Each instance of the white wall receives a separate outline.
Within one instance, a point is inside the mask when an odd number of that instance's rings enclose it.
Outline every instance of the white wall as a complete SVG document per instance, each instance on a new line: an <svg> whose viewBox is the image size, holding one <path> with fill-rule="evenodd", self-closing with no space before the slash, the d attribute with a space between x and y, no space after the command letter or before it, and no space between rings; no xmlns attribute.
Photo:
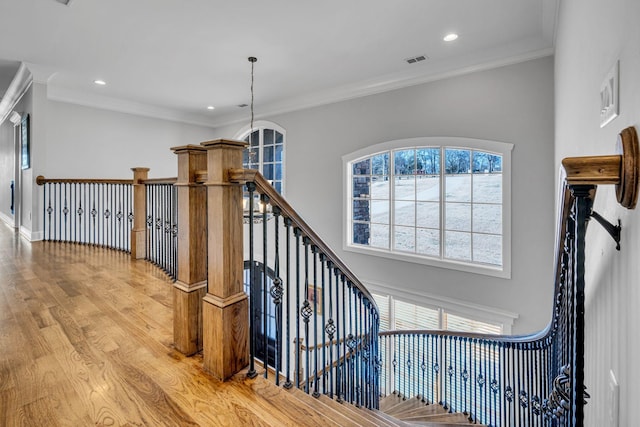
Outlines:
<svg viewBox="0 0 640 427"><path fill-rule="evenodd" d="M47 101L47 134L45 158L38 173L48 177L128 178L132 176L131 167L150 167L150 177L171 177L177 174L177 160L170 148L181 145L196 144L211 139L214 132L211 128L179 123L53 101Z"/></svg>
<svg viewBox="0 0 640 427"><path fill-rule="evenodd" d="M22 222L24 234L35 240L41 237L41 188L35 184L36 176L42 175L48 178L132 178L131 167L150 167L150 177L169 177L177 175L177 160L170 147L195 144L212 139L214 132L212 128L190 125L47 100L45 84L34 82L17 107L17 111L31 113L31 168L22 172L23 185L22 190ZM1 135L1 163L10 162L7 158L6 141L5 122ZM0 192L0 202L3 206L8 203L4 192Z"/></svg>
<svg viewBox="0 0 640 427"><path fill-rule="evenodd" d="M627 126L638 126L640 119L640 11L640 2L636 0L562 0L561 5L557 41L555 78L556 86L556 164L565 156L615 154L616 134ZM587 294L586 319L586 382L591 398L586 406L586 426L609 426L607 391L609 370L613 369L620 385L620 426L637 425L636 403L640 401L640 365L637 361L640 353L640 250L640 212L627 210L617 205L613 188L600 187L594 209L613 222L619 218L622 222L622 249L618 253L608 235L595 223L590 224L587 235L587 259L586 280ZM603 129L599 129L599 113L600 109L599 88L612 64L620 59L620 116Z"/></svg>
<svg viewBox="0 0 640 427"><path fill-rule="evenodd" d="M315 108L265 118L286 128L286 197L305 219L327 242L364 282L373 282L411 292L439 295L519 313L513 332L524 333L542 329L550 319L551 306L554 221L555 173L553 161L553 59L549 57L532 61ZM342 251L342 223L343 207L342 156L367 146L391 140L422 136L453 136L484 139L513 143L512 210L512 278L507 280ZM234 137L241 125L218 129L217 137Z"/></svg>
<svg viewBox="0 0 640 427"><path fill-rule="evenodd" d="M8 119L0 125L0 217L13 224L14 219L10 209L10 182L15 179L14 170L14 126Z"/></svg>

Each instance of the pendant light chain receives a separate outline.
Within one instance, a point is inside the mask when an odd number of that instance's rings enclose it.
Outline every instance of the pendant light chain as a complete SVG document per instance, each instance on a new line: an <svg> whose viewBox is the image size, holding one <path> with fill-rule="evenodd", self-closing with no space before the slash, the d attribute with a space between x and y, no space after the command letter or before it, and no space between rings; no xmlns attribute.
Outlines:
<svg viewBox="0 0 640 427"><path fill-rule="evenodd" d="M251 113L250 132L250 141L252 142L253 137L254 117L254 65L257 61L257 57L249 57L248 60L251 64L251 85L250 89L251 93L251 98L250 109Z"/></svg>

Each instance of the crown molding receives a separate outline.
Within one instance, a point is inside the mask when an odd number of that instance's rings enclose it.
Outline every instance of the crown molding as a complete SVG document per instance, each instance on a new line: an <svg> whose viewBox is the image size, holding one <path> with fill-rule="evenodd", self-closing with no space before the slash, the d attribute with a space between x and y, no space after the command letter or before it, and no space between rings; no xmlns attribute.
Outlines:
<svg viewBox="0 0 640 427"><path fill-rule="evenodd" d="M128 100L78 91L73 89L49 84L47 88L47 96L50 100L80 105L88 107L103 109L112 111L177 122L208 127L214 127L211 122L210 118L195 114L191 114L176 110Z"/></svg>
<svg viewBox="0 0 640 427"><path fill-rule="evenodd" d="M15 106L20 100L32 84L33 78L32 74L25 63L22 62L12 81L6 91L4 96L0 102L0 124L4 122L11 114Z"/></svg>
<svg viewBox="0 0 640 427"><path fill-rule="evenodd" d="M403 88L515 64L554 55L554 47L548 47L511 55L506 58L481 61L471 65L449 63L435 64L426 73L424 68L416 69L359 82L330 89L301 95L260 106L260 111L254 119L267 119L275 115L287 113L382 93ZM49 81L47 85L47 97L51 100L153 118L213 128L246 122L246 112L238 112L217 116L206 116L148 104L90 93L56 85ZM491 57L491 52L484 52L484 58Z"/></svg>
<svg viewBox="0 0 640 427"><path fill-rule="evenodd" d="M311 93L260 106L260 111L254 118L259 119L264 119L272 116L359 98L440 80L493 69L554 55L554 47L538 49L505 58L487 61L473 65L447 70L442 66L443 70L420 74L412 73L400 73L384 77L364 81L351 85L340 86L333 89ZM235 113L212 118L210 122L213 126L218 127L230 125L246 121L246 114L240 113Z"/></svg>

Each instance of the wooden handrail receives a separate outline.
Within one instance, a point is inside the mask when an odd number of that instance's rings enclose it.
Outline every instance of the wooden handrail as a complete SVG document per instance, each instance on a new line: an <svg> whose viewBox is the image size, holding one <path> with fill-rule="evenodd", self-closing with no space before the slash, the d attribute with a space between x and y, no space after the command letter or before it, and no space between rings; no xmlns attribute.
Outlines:
<svg viewBox="0 0 640 427"><path fill-rule="evenodd" d="M317 234L263 176L259 171L252 169L232 169L228 171L230 181L239 184L244 184L248 182L254 182L259 193L266 195L272 204L279 207L283 215L290 219L297 228L307 237L311 240L313 245L317 247L319 251L327 256L338 270L345 276L347 280L357 287L378 311L377 305L369 291L366 288L337 255Z"/></svg>
<svg viewBox="0 0 640 427"><path fill-rule="evenodd" d="M47 183L81 183L104 184L133 184L133 180L129 179L113 179L69 178L46 178L42 175L36 176L36 184L43 185ZM139 183L146 185L157 184L172 184L176 183L177 179L176 177L170 177L166 178L154 178L143 180ZM206 177L206 171L205 173L205 179Z"/></svg>
<svg viewBox="0 0 640 427"><path fill-rule="evenodd" d="M170 177L168 178L152 178L144 180L143 180L139 183L147 185L160 184L175 184L177 181L177 177Z"/></svg>
<svg viewBox="0 0 640 427"><path fill-rule="evenodd" d="M36 185L43 185L47 183L83 183L106 184L133 184L133 180L129 179L91 179L69 178L46 178L42 175L36 176Z"/></svg>

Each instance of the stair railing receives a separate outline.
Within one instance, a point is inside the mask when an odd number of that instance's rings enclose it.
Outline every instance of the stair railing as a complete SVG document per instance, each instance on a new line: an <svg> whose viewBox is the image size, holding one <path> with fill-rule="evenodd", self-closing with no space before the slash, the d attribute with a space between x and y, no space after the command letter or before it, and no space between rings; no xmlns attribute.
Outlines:
<svg viewBox="0 0 640 427"><path fill-rule="evenodd" d="M377 408L379 391L378 377L379 361L377 357L379 318L378 309L370 293L347 267L257 170L233 169L229 172L230 182L246 184L245 234L245 255L251 270L260 262L265 266L257 276L252 270L246 276L250 277L249 289L250 337L250 356L249 377L256 376L255 359L259 360L275 369L274 382L279 385L282 372L285 388L296 387L317 397L321 394L369 408ZM264 369L264 377L269 376L269 369ZM322 344L335 341L335 346ZM267 277L270 270L273 277Z"/></svg>
<svg viewBox="0 0 640 427"><path fill-rule="evenodd" d="M38 175L35 183L43 187L43 240L87 244L130 252L130 235L133 224L132 180L121 179L48 179Z"/></svg>
<svg viewBox="0 0 640 427"><path fill-rule="evenodd" d="M385 365L381 394L399 393L406 398L418 396L426 402L439 403L451 412L464 412L472 422L493 426L583 426L584 408L588 394L584 383L585 239L588 220L592 217L598 220L619 244L620 227L613 226L592 210L597 184L615 184L618 203L629 209L635 208L640 180L638 139L634 128L627 128L620 134L619 145L624 150L621 155L563 159L565 176L561 183L555 272L554 309L551 322L543 332L526 336L500 336L442 331L389 331L380 333L380 360L391 361Z"/></svg>
<svg viewBox="0 0 640 427"><path fill-rule="evenodd" d="M53 179L40 176L36 177L36 183L43 187L43 240L48 241L85 244L132 253L133 258L143 258L162 268L174 281L177 273L177 195L174 184L177 178L146 179L147 168L134 168L134 179ZM136 198L136 188L142 189L141 198ZM139 250L141 254L134 254Z"/></svg>
<svg viewBox="0 0 640 427"><path fill-rule="evenodd" d="M141 181L145 185L146 211L145 219L147 240L145 247L145 259L156 265L164 271L175 281L177 276L177 264L178 222L177 218L178 204L177 189L175 185L177 178L163 178L159 179L149 179Z"/></svg>

